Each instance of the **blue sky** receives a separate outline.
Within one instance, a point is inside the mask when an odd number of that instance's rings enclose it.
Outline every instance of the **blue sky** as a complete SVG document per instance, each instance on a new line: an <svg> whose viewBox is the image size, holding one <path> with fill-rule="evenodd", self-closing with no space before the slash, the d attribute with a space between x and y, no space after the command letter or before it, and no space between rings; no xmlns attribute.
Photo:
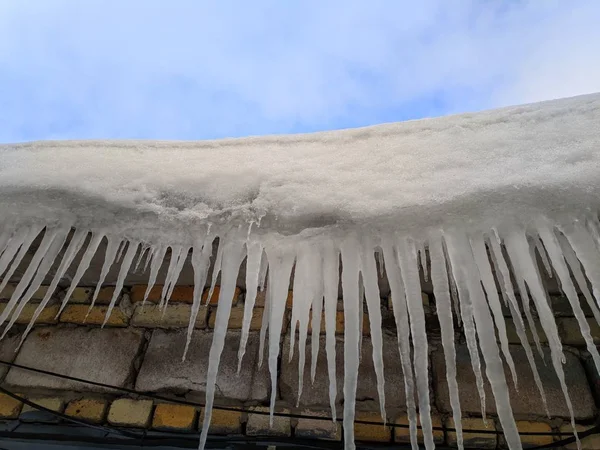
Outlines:
<svg viewBox="0 0 600 450"><path fill-rule="evenodd" d="M600 1L556 0L447 0L395 1L375 0L217 0L213 1L155 0L0 0L0 143L44 139L133 138L156 139L199 139L311 131L352 127L461 112L600 91Z"/></svg>

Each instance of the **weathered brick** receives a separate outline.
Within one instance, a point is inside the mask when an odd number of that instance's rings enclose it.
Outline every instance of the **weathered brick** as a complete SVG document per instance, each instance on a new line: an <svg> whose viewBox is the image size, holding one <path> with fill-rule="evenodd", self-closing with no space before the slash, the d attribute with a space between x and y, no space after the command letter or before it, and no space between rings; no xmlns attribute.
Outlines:
<svg viewBox="0 0 600 450"><path fill-rule="evenodd" d="M328 413L322 412L317 412L308 410L304 410L300 414L314 416L315 419L302 418L298 419L295 429L295 436L301 438L332 440L337 441L341 440L341 424L338 422L333 422ZM318 419L318 417L322 417L327 419Z"/></svg>
<svg viewBox="0 0 600 450"><path fill-rule="evenodd" d="M215 286L215 287L208 304L213 305L217 305L218 303L220 292L220 286ZM234 293L232 300L232 305L236 305L238 301L238 298L242 290L238 287L236 287ZM208 287L204 292L202 296L202 304L205 304L210 290Z"/></svg>
<svg viewBox="0 0 600 450"><path fill-rule="evenodd" d="M18 417L21 411L23 404L19 401L5 394L0 393L0 419L14 419Z"/></svg>
<svg viewBox="0 0 600 450"><path fill-rule="evenodd" d="M228 329L241 329L243 324L244 308L243 304L232 308L228 324ZM250 330L257 331L261 329L263 312L264 308L259 308L255 307L252 312L252 318L250 324ZM214 328L216 317L216 310L212 310L207 323L210 329ZM285 326L285 320L284 322L284 328ZM283 332L285 328L281 331Z"/></svg>
<svg viewBox="0 0 600 450"><path fill-rule="evenodd" d="M193 296L194 286L175 286L168 303L183 303L192 304L193 300ZM133 285L131 292L131 300L133 303L142 302L148 285ZM154 285L151 289L148 295L147 302L154 303L159 303L162 297L163 285Z"/></svg>
<svg viewBox="0 0 600 450"><path fill-rule="evenodd" d="M402 414L397 418L395 423L398 425L402 425L405 427L394 427L394 441L398 443L410 443L410 431L408 427L409 423L408 416L407 414ZM432 422L434 443L439 444L444 443L444 432L442 429L442 421L440 416L436 414L431 415ZM423 444L423 433L421 428L420 417L417 415L417 439L419 443ZM436 430L435 428L441 428Z"/></svg>
<svg viewBox="0 0 600 450"><path fill-rule="evenodd" d="M596 450L600 449L600 434L593 434L584 438L580 438L581 446L581 450ZM560 440L569 438L573 436L573 432L572 428L570 424L566 424L561 426L559 430L561 434L560 436ZM586 426L577 424L576 427L577 432L580 433L592 428L592 426ZM566 450L577 450L577 443L574 442L563 447Z"/></svg>
<svg viewBox="0 0 600 450"><path fill-rule="evenodd" d="M60 317L60 321L64 323L68 323L92 325L103 325L108 310L108 306L95 306L90 310L88 305L82 304L73 304L71 305L67 305ZM120 327L127 327L129 320L129 316L122 310L118 307L114 307L106 324L106 326Z"/></svg>
<svg viewBox="0 0 600 450"><path fill-rule="evenodd" d="M44 308L36 320L35 324L55 324L58 320L55 318L58 312L59 305L51 305ZM28 303L21 312L15 323L20 324L29 324L34 315L35 312L39 305L35 303ZM5 303L0 304L0 314L7 308ZM15 310L11 311L12 316Z"/></svg>
<svg viewBox="0 0 600 450"><path fill-rule="evenodd" d="M581 333L579 325L576 318L565 317L563 318L558 318L557 323L562 343L565 345L583 347L587 345ZM600 327L593 318L588 318L587 321L590 327L591 335L595 344L600 345Z"/></svg>
<svg viewBox="0 0 600 450"><path fill-rule="evenodd" d="M509 344L521 345L521 341L516 331L516 327L512 318L508 318L505 320L507 337ZM548 341L544 331L540 322L536 322L536 328L540 343L546 344ZM531 330L525 321L525 329L526 335L530 344L534 344L535 342Z"/></svg>
<svg viewBox="0 0 600 450"><path fill-rule="evenodd" d="M96 300L94 305L109 305L112 299L115 290L115 286L107 286L101 288L99 292ZM124 292L120 292L116 304L118 305L122 297L123 293Z"/></svg>
<svg viewBox="0 0 600 450"><path fill-rule="evenodd" d="M285 416L274 416L272 428L270 425L270 419L268 414L257 414L251 411L269 412L269 408L263 407L253 407L248 414L248 421L246 427L246 434L250 436L268 436L287 437L291 436L291 422L289 417ZM289 409L278 409L275 411L282 413L289 413Z"/></svg>
<svg viewBox="0 0 600 450"><path fill-rule="evenodd" d="M106 400L96 399L80 399L69 402L64 413L72 417L95 423L101 423L103 422L108 404Z"/></svg>
<svg viewBox="0 0 600 450"><path fill-rule="evenodd" d="M544 422L528 421L522 420L520 421L516 421L517 428L520 434L521 442L524 448L534 447L551 444L553 442L552 429L550 425ZM548 435L529 435L524 433L548 433Z"/></svg>
<svg viewBox="0 0 600 450"><path fill-rule="evenodd" d="M93 381L123 387L130 376L134 359L142 342L143 336L141 332L128 329L116 328L70 327L47 327L35 329L29 334L17 356L15 363ZM82 383L41 374L12 367L6 377L7 384L24 388L40 388L70 390L83 390ZM86 390L107 390L103 388L85 385Z"/></svg>
<svg viewBox="0 0 600 450"><path fill-rule="evenodd" d="M238 435L242 433L241 423L242 424L242 411L234 411L217 409L213 409L211 418L210 429L210 434L223 435ZM204 408L200 415L198 429L202 429L204 418Z"/></svg>
<svg viewBox="0 0 600 450"><path fill-rule="evenodd" d="M158 305L150 304L143 305L137 303L131 322L132 325L137 327L170 329L171 328L187 328L188 326L191 314L191 306L186 304L169 304L163 314L163 310L159 309ZM201 329L206 327L208 310L207 306L202 305L199 309L195 324L195 328Z"/></svg>
<svg viewBox="0 0 600 450"><path fill-rule="evenodd" d="M155 409L151 428L167 430L192 430L194 427L196 415L196 410L194 407L187 405L162 403L157 405Z"/></svg>
<svg viewBox="0 0 600 450"><path fill-rule="evenodd" d="M153 404L152 400L138 400L123 398L115 400L111 405L108 415L108 421L111 425L135 427L142 428L146 428L149 424L151 416Z"/></svg>
<svg viewBox="0 0 600 450"><path fill-rule="evenodd" d="M465 448L472 448L491 449L496 448L497 442L497 434L493 433L484 433L468 430L486 430L495 431L495 425L493 420L488 418L486 426L481 418L462 418L463 438ZM447 433L448 445L456 448L457 444L456 431L450 431L455 429L455 423L453 418L447 418L446 423Z"/></svg>
<svg viewBox="0 0 600 450"><path fill-rule="evenodd" d="M73 292L69 300L70 303L78 304L85 303L90 303L91 299L94 289L93 287L76 287Z"/></svg>
<svg viewBox="0 0 600 450"><path fill-rule="evenodd" d="M56 397L31 397L27 399L41 406L56 412L62 412L64 407L64 400L60 398ZM32 411L40 411L32 406L24 404L20 415L23 415Z"/></svg>
<svg viewBox="0 0 600 450"><path fill-rule="evenodd" d="M518 381L518 392L515 388L509 370L505 365L505 373L513 414L523 416L545 416L545 409L535 382L523 347L519 345L510 345L510 350L516 369ZM570 352L565 351L566 364L563 365L564 372L576 419L585 420L595 416L595 406L585 372L578 357ZM478 414L481 410L481 403L476 387L476 382L466 344L456 345L456 358L457 376L462 414ZM533 348L534 358L545 393L549 412L552 417L569 417L568 410L558 378L550 365L545 365L535 348ZM437 347L432 356L432 371L435 382L434 391L438 410L443 413L452 413L449 397L443 349ZM489 382L485 378L486 410L489 414L496 414L496 406ZM543 350L546 363L551 360L550 350L545 346Z"/></svg>
<svg viewBox="0 0 600 450"><path fill-rule="evenodd" d="M376 412L357 411L355 416L354 431L354 436L357 441L376 442L390 442L392 435L391 427L387 425L384 426L380 413ZM379 422L379 424L367 424L357 423L357 421Z"/></svg>

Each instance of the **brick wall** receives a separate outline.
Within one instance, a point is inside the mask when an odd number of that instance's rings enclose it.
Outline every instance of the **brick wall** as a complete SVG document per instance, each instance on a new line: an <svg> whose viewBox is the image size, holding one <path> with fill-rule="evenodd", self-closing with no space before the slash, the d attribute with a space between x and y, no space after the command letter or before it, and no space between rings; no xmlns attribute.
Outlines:
<svg viewBox="0 0 600 450"><path fill-rule="evenodd" d="M63 290L57 292L18 351L21 334L37 306L34 302L24 309L14 328L0 343L0 359L102 383L160 394L199 403L204 401L207 364L218 292L214 293L208 306L202 306L186 361L181 360L190 310L193 287L177 286L166 310L162 311L156 306L163 286L154 287L145 306L141 304L146 285L134 285L125 288L105 328L100 327L113 292L111 287L103 288L94 307L88 312L93 287L77 287L68 306L57 316ZM212 433L287 436L341 440L341 425L318 417L329 416L328 383L323 334L320 339L316 381L310 385L310 355L305 370L303 396L298 400L298 354L288 365L291 293L282 338L282 359L277 392L278 410L314 416L310 419L275 418L274 426L269 428L268 417L257 413L265 410L270 394L270 384L266 364L258 368L259 330L264 304L259 294L251 326L251 332L241 373L237 375L237 355L245 294L239 287L232 299L233 308L217 383L216 403L234 410L214 410ZM197 431L203 415L202 408L153 400L13 368L0 367L0 375L6 387L52 409L97 423L161 430ZM524 353L508 316L508 334L517 371L518 391L507 373L514 412L521 432L568 432L568 413L557 378L539 357L538 366L547 397L551 419L547 418ZM583 431L598 418L597 401L600 397L600 382L585 350L585 344L565 299L557 295L551 297L567 359L564 368L578 424ZM384 353L387 420L393 424L407 424L402 374L389 298L381 300L384 330ZM434 426L452 429L453 425L433 296L423 294L430 346L430 377ZM485 429L473 374L463 335L457 331L457 370L465 430ZM365 311L362 352L357 395L357 420L379 421L375 375L370 353L368 315ZM408 443L408 429L356 424L356 440ZM0 395L0 418L5 421L27 420L33 412L7 396ZM343 376L342 344L344 324L341 310L337 318L337 376L339 417L341 412ZM466 443L479 448L501 448L504 444L500 435L465 432ZM486 386L487 429L500 430L490 387ZM454 445L457 437L452 431L436 430L436 442ZM552 441L553 437L528 435L523 437L524 444L544 444ZM4 306L15 286L9 285L0 295L0 310ZM587 438L583 448L600 448L597 438ZM600 343L600 330L592 317L590 323L594 337ZM42 299L46 288L41 287L33 302Z"/></svg>

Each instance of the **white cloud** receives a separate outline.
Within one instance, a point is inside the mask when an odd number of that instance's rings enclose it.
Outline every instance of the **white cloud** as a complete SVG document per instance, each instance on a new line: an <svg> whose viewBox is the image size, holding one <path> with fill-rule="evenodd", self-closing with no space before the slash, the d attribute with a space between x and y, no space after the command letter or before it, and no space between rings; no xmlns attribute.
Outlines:
<svg viewBox="0 0 600 450"><path fill-rule="evenodd" d="M417 2L339 0L282 2L274 0L202 2L192 1L25 0L0 2L0 140L61 137L127 137L192 138L332 128L503 105L600 91L600 33L599 29L600 5L594 1L461 1L429 0Z"/></svg>

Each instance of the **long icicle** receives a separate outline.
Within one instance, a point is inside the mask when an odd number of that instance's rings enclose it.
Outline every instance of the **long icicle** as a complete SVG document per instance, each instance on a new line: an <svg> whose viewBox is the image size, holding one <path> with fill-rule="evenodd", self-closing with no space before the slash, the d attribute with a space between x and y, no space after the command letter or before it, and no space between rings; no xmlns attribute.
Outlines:
<svg viewBox="0 0 600 450"><path fill-rule="evenodd" d="M5 251L0 259L0 275L4 273L4 277L0 285L0 292L2 292L21 262L36 237L40 234L43 229L43 226L32 226L19 232L19 231L11 238Z"/></svg>
<svg viewBox="0 0 600 450"><path fill-rule="evenodd" d="M107 236L107 240L108 242L105 254L105 258L97 284L97 285L92 298L91 303L86 316L90 313L95 303L105 279L115 259L115 255L117 251L120 241L118 241L112 236Z"/></svg>
<svg viewBox="0 0 600 450"><path fill-rule="evenodd" d="M114 290L102 324L103 328L110 318L112 311L121 292L126 277L131 267L134 258L139 248L139 241L129 241L127 249L121 263L121 265Z"/></svg>
<svg viewBox="0 0 600 450"><path fill-rule="evenodd" d="M248 239L247 244L246 279L246 295L244 305L244 311L242 324L242 328L238 353L238 374L241 370L242 362L245 354L249 332L255 305L258 288L263 248L262 244L258 241Z"/></svg>
<svg viewBox="0 0 600 450"><path fill-rule="evenodd" d="M155 285L158 273L163 264L166 253L169 247L165 245L159 245L153 249L152 254L153 256L150 265L150 272L148 284L143 297L142 306L144 306L152 289Z"/></svg>
<svg viewBox="0 0 600 450"><path fill-rule="evenodd" d="M336 399L337 393L336 364L336 326L337 304L339 277L339 252L334 246L332 242L326 242L323 251L323 284L325 325L326 337L326 355L328 371L329 385L329 397L332 419L335 423L337 417Z"/></svg>
<svg viewBox="0 0 600 450"><path fill-rule="evenodd" d="M446 367L446 376L456 433L457 445L460 450L464 448L461 416L461 411L458 386L456 376L456 353L454 339L454 329L451 302L449 291L448 275L446 269L446 263L441 240L438 236L429 240L429 252L431 267L431 276L436 304L437 314L440 324L442 342Z"/></svg>
<svg viewBox="0 0 600 450"><path fill-rule="evenodd" d="M405 289L414 351L413 360L419 404L419 414L426 450L434 449L430 402L428 364L428 346L423 305L420 284L420 279L418 271L416 250L414 244L406 239L399 239L398 244L398 254L401 272Z"/></svg>

